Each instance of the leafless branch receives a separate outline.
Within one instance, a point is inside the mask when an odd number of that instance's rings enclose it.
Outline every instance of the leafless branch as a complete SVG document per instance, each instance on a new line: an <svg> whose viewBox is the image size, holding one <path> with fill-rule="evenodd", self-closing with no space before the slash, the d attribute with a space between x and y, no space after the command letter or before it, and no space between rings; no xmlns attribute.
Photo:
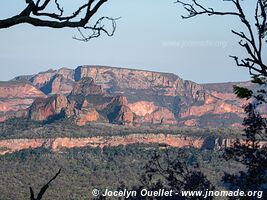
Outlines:
<svg viewBox="0 0 267 200"><path fill-rule="evenodd" d="M55 180L60 173L61 173L61 169L60 169L53 178L52 178L42 187L37 196L37 197L36 199L32 188L31 186L30 189L30 199L33 200L41 200L44 194L48 188L50 183Z"/></svg>
<svg viewBox="0 0 267 200"><path fill-rule="evenodd" d="M73 39L79 40L80 41L84 41L86 42L94 38L96 38L100 36L101 34L101 32L103 32L107 35L109 36L113 36L115 32L116 28L116 20L121 19L119 18L101 17L102 18L98 19L94 26L87 26L83 27L83 29L91 30L91 34L87 36L85 36L85 35L81 29L81 28L77 28L80 35L80 37L74 36L73 35ZM104 24L102 23L104 20L109 21L111 24L111 31L108 31L105 26L105 22Z"/></svg>
<svg viewBox="0 0 267 200"><path fill-rule="evenodd" d="M267 67L263 60L262 51L263 47L264 39L267 33L267 18L266 14L267 10L267 0L256 0L255 5L255 23L248 20L240 2L242 0L222 0L224 1L231 2L236 11L232 12L218 11L212 8L208 8L197 2L197 0L193 0L183 1L178 0L174 3L180 3L188 13L188 16L182 16L183 19L188 19L200 15L204 15L213 16L211 15L219 16L223 16L225 15L238 17L244 26L248 33L247 34L243 33L245 32L232 30L232 33L236 35L241 39L239 45L245 49L249 57L240 59L236 56L231 56L235 61L238 66L247 67L251 75L260 75L267 76ZM254 24L257 32L254 31L252 23Z"/></svg>
<svg viewBox="0 0 267 200"><path fill-rule="evenodd" d="M88 0L78 8L73 11L72 14L64 14L66 13L63 7L58 0L36 0L38 1L30 0L25 0L26 6L20 13L9 18L4 19L0 19L0 29L8 28L20 24L30 24L34 26L55 28L57 29L69 27L70 28L89 29L93 31L92 35L83 39L82 41L88 41L88 39L99 37L102 32L109 36L113 36L116 26L115 24L116 20L110 17L101 17L93 27L88 25L92 18L97 12L103 4L109 0ZM107 19L111 22L113 29L110 33L105 29L103 25L99 26L103 19ZM49 6L53 6L55 7L54 11L50 12Z"/></svg>
<svg viewBox="0 0 267 200"><path fill-rule="evenodd" d="M206 14L210 16L215 15L233 15L237 16L241 15L237 12L224 12L216 11L212 8L206 8L200 4L195 0L191 0L191 4L187 3L183 1L177 0L175 3L183 4L181 5L185 8L184 9L188 11L188 15L187 16L183 16L182 14L182 18L186 19L194 17L198 15Z"/></svg>

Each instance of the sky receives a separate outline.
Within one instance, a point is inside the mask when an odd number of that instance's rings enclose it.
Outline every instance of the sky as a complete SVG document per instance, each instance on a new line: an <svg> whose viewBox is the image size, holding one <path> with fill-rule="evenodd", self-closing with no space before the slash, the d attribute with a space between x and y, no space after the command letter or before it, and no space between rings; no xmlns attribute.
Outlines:
<svg viewBox="0 0 267 200"><path fill-rule="evenodd" d="M82 65L104 65L118 67L140 69L164 72L174 73L182 78L200 83L244 81L249 79L248 71L236 66L234 61L228 55L243 55L244 50L238 45L239 39L231 33L231 29L242 29L238 20L231 17L212 17L202 16L185 20L180 17L186 13L180 5L174 4L174 0L109 0L100 10L92 23L100 16L121 17L117 22L117 28L114 37L102 36L88 42L81 42L71 38L78 33L76 29L56 29L35 27L24 24L0 30L0 80L9 80L16 76L24 74L33 74L50 69L57 69L62 67L75 68ZM11 16L22 10L25 1L17 0L1 0L0 7L0 19ZM233 9L231 3L215 0L209 2L220 9L225 10ZM67 10L74 7L74 2L62 0ZM254 5L253 1L247 1L246 6L251 9Z"/></svg>

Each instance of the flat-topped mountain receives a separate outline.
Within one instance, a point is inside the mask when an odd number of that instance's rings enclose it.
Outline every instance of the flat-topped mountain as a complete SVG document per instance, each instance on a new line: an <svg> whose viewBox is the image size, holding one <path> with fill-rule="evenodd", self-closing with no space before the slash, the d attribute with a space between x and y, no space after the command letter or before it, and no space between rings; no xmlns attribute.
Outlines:
<svg viewBox="0 0 267 200"><path fill-rule="evenodd" d="M33 75L19 76L8 82L0 82L0 112L2 117L2 121L11 117L25 117L35 120L49 120L56 116L63 116L72 119L78 124L83 125L90 121L100 121L108 123L114 123L126 125L161 124L193 126L210 126L214 127L221 126L238 126L243 116L242 101L236 98L231 89L234 83L198 84L192 81L184 80L175 74L104 66L80 66L75 69L62 68L58 70L50 70ZM58 104L59 100L63 101L58 108ZM248 83L237 83L240 84L250 84ZM14 103L14 98L17 99Z"/></svg>

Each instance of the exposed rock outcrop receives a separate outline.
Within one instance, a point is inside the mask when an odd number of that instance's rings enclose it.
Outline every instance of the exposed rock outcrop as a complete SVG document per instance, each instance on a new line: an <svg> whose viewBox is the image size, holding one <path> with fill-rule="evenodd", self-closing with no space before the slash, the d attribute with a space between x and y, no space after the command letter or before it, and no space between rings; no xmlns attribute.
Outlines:
<svg viewBox="0 0 267 200"><path fill-rule="evenodd" d="M34 86L29 83L13 81L8 81L10 82L0 82L0 121L3 121L12 116L16 111L28 108L36 98L45 97L46 95L40 91L37 87Z"/></svg>
<svg viewBox="0 0 267 200"><path fill-rule="evenodd" d="M31 98L31 99L39 97L43 97L45 96L39 89L32 85L28 83L20 82L11 81L7 82L0 82L0 98L22 98L24 99Z"/></svg>
<svg viewBox="0 0 267 200"><path fill-rule="evenodd" d="M31 148L37 148L39 147L48 148L54 151L62 150L65 148L73 148L78 147L80 148L88 146L95 147L100 147L100 148L113 146L126 145L138 143L153 144L163 144L168 145L172 147L179 148L192 147L206 149L219 149L232 146L235 140L231 139L226 139L210 137L191 137L179 135L163 134L132 134L125 136L103 136L84 138L61 138L39 139L18 139L0 140L0 155ZM260 147L267 146L267 141L259 143Z"/></svg>
<svg viewBox="0 0 267 200"><path fill-rule="evenodd" d="M188 119L190 120L186 120L182 123L186 126L191 127L196 127L200 124L199 123L197 119Z"/></svg>
<svg viewBox="0 0 267 200"><path fill-rule="evenodd" d="M65 94L72 107L76 108L84 118L88 113L88 121L97 119L97 113L103 112L110 123L125 124L145 124L149 123L162 124L176 124L176 121L185 122L179 124L194 126L198 126L202 123L196 117L202 118L205 117L214 122L213 116L216 115L216 120L224 120L227 113L237 114L241 119L244 115L242 105L244 102L236 98L232 91L232 84L249 85L246 83L199 84L185 80L174 74L122 68L118 68L102 66L79 66L75 70L64 68L57 70L49 70L35 75L16 77L15 79L29 83L30 82L42 91L49 96L55 94ZM31 100L23 98L21 103L11 100L12 96L10 97L6 96L4 100L0 99L0 114L2 110L2 120L6 119L10 115L6 115L3 119L3 114L7 114L11 110L15 111L27 108L35 98ZM80 110L84 100L89 100L91 105L90 112ZM117 102L111 99L115 96L125 96L130 103ZM224 123L211 123L216 126ZM239 122L232 120L234 125ZM91 112L94 117L89 117ZM43 111L48 113L50 111Z"/></svg>
<svg viewBox="0 0 267 200"><path fill-rule="evenodd" d="M118 97L114 97L110 103L103 109L103 111L107 117L110 123L112 123L124 125L132 125L133 123L134 115L130 108L128 106L128 101L126 97L122 96L116 96Z"/></svg>
<svg viewBox="0 0 267 200"><path fill-rule="evenodd" d="M147 95L156 95L161 96L174 97L178 95L185 96L191 100L192 102L203 98L201 92L198 92L203 90L203 87L191 81L185 81L176 75L169 73L163 73L141 70L135 70L123 68L108 67L102 66L80 66L75 71L77 81L84 77L89 77L93 78L98 85L102 85L105 90L113 93L114 94L123 94L127 96L131 94L132 95L138 94L138 92Z"/></svg>
<svg viewBox="0 0 267 200"><path fill-rule="evenodd" d="M168 124L177 124L177 122L173 113L169 110L165 108L159 107L161 108L159 108L150 114L146 114L143 119L143 122L141 123L150 124L163 124L161 125Z"/></svg>
<svg viewBox="0 0 267 200"><path fill-rule="evenodd" d="M46 98L40 98L36 99L30 107L29 110L29 118L33 120L40 121L44 121L54 117L69 117L73 115L73 109L69 103L65 95L56 95Z"/></svg>
<svg viewBox="0 0 267 200"><path fill-rule="evenodd" d="M240 106L236 106L232 104L231 104L221 101L218 102L210 104L206 104L199 106L192 106L190 107L185 111L179 114L181 118L192 116L203 116L203 115L211 113L214 114L233 113L238 114L241 116L243 116L243 108Z"/></svg>
<svg viewBox="0 0 267 200"><path fill-rule="evenodd" d="M41 72L31 77L32 78L28 81L30 81L36 86L40 89L42 90L42 88L46 87L47 84L50 83L51 80L56 73L56 70L50 69L49 70L45 72Z"/></svg>
<svg viewBox="0 0 267 200"><path fill-rule="evenodd" d="M72 90L75 84L72 80L68 79L66 79L63 75L59 74L56 74L46 86L46 93L55 94L69 94ZM44 90L44 87L43 88Z"/></svg>
<svg viewBox="0 0 267 200"><path fill-rule="evenodd" d="M67 94L71 92L74 84L73 78L74 80L74 71L70 69L64 68L60 68L62 69L56 70L51 69L45 72L41 72L35 75L33 75L29 77L21 76L23 77L16 77L15 80L25 80L26 78L33 84L46 94Z"/></svg>
<svg viewBox="0 0 267 200"><path fill-rule="evenodd" d="M83 104L82 105L80 110L78 110L75 119L75 121L77 125L82 126L89 122L94 122L98 121L102 119L103 120L98 112L93 108L92 108L87 100L84 100Z"/></svg>
<svg viewBox="0 0 267 200"><path fill-rule="evenodd" d="M76 83L71 93L71 95L80 95L84 96L93 95L99 95L103 94L103 93L101 85L97 85L92 78L88 77L83 77L81 80Z"/></svg>
<svg viewBox="0 0 267 200"><path fill-rule="evenodd" d="M117 114L113 121L113 122L117 124L128 125L133 125L133 120L134 116L133 113L128 106L122 105L119 109Z"/></svg>
<svg viewBox="0 0 267 200"><path fill-rule="evenodd" d="M36 99L32 105L28 110L27 114L24 113L26 112L21 111L16 113L17 118L18 117L23 117L27 116L31 119L37 121L49 121L64 118L72 118L74 123L75 123L80 126L82 126L89 122L93 122L100 121L102 122L106 120L94 109L94 108L90 106L89 101L85 100L79 109L74 107L76 106L69 102L65 95L60 94L62 95L54 95L50 97L46 98L40 98Z"/></svg>
<svg viewBox="0 0 267 200"><path fill-rule="evenodd" d="M129 107L134 113L134 114L138 116L135 120L135 123L138 124L177 124L176 118L175 117L172 111L171 111L166 108L157 106L152 102L143 101L139 101L129 105Z"/></svg>
<svg viewBox="0 0 267 200"><path fill-rule="evenodd" d="M139 101L128 105L129 107L132 111L134 113L139 116L140 116L144 117L145 115L150 114L157 110L158 108L158 106L155 106L154 102L143 101Z"/></svg>

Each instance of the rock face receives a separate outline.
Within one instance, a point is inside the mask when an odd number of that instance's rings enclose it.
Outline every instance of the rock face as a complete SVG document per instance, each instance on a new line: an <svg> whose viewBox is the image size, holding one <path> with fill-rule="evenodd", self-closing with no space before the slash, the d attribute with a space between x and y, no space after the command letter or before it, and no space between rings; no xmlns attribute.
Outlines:
<svg viewBox="0 0 267 200"><path fill-rule="evenodd" d="M11 82L0 82L0 98L29 98L44 97L45 95L37 88L29 83L17 82L9 81Z"/></svg>
<svg viewBox="0 0 267 200"><path fill-rule="evenodd" d="M144 134L131 134L133 135L121 136L101 137L79 138L71 138L37 139L20 139L0 140L0 155L2 155L25 149L42 147L52 149L53 151L57 151L64 148L84 147L88 146L95 147L116 146L123 145L127 145L137 143L154 143L165 144L173 147L180 148L184 147L207 148L205 149L222 148L232 143L226 140L225 141L215 142L218 140L212 140L203 138L191 137L187 137L179 135L150 134L142 135Z"/></svg>
<svg viewBox="0 0 267 200"><path fill-rule="evenodd" d="M81 80L76 83L71 93L73 95L80 95L84 96L93 95L99 95L103 94L102 87L99 85L95 84L94 80L92 78L88 77L83 77Z"/></svg>
<svg viewBox="0 0 267 200"><path fill-rule="evenodd" d="M177 122L173 113L169 110L161 107L162 108L159 108L150 114L146 114L143 119L141 123L144 124L159 124L163 125L166 124L170 124L174 125L178 123Z"/></svg>
<svg viewBox="0 0 267 200"><path fill-rule="evenodd" d="M43 97L47 96L41 92L38 88L34 86L29 83L10 81L8 82L0 82L0 121L3 121L9 117L9 115L12 116L16 111L20 110L25 109L31 105L35 98Z"/></svg>
<svg viewBox="0 0 267 200"><path fill-rule="evenodd" d="M128 125L133 125L133 117L134 117L133 113L128 106L122 105L121 107L120 105L118 112L115 117L113 122L117 124Z"/></svg>
<svg viewBox="0 0 267 200"><path fill-rule="evenodd" d="M124 125L132 125L133 123L134 115L130 108L128 106L128 101L126 97L122 96L116 96L118 97L114 97L111 101L103 110L103 111L107 117L110 123L112 123Z"/></svg>
<svg viewBox="0 0 267 200"><path fill-rule="evenodd" d="M177 124L188 126L225 126L220 121L227 119L230 123L226 125L237 125L243 117L243 110L242 105L245 103L235 97L232 91L232 85L239 84L245 86L249 84L247 83L198 84L191 81L184 80L175 74L154 72L142 70L138 70L100 66L80 66L73 70L65 68L57 70L50 70L34 75L17 77L13 79L33 84L40 93L40 90L48 96L55 95L65 94L69 102L76 110L79 114L81 119L80 125L86 123L85 121L97 121L102 117L102 113L107 122L127 125L158 124ZM9 112L11 106L13 110L20 110L21 104L25 104L24 108L29 107L30 104L36 97L30 100L23 98L20 104L11 97L6 96L7 101L0 100L0 112L5 113ZM81 107L84 100L88 100L91 107L82 111ZM51 113L52 111L47 110L43 113ZM119 100L116 96L120 96ZM217 121L221 123L214 123Z"/></svg>
<svg viewBox="0 0 267 200"><path fill-rule="evenodd" d="M103 117L92 107L90 105L88 101L84 99L84 101L80 108L75 108L75 106L69 101L65 95L61 94L62 95L54 95L50 97L46 98L39 98L35 100L31 106L27 110L27 114L25 114L25 112L16 113L17 117L22 117L26 116L32 120L39 121L51 121L63 118L72 118L75 124L82 126L89 122L104 121Z"/></svg>
<svg viewBox="0 0 267 200"><path fill-rule="evenodd" d="M138 124L174 124L172 125L177 124L176 118L175 117L172 111L171 111L166 108L157 106L152 102L143 101L139 101L129 105L129 107L134 113L137 117L135 120L135 123Z"/></svg>
<svg viewBox="0 0 267 200"><path fill-rule="evenodd" d="M83 105L82 103L81 109L77 112L76 116L76 120L75 121L77 125L82 126L89 122L95 122L100 120L101 118L101 117L97 111L93 108L92 108L87 100L84 100Z"/></svg>
<svg viewBox="0 0 267 200"><path fill-rule="evenodd" d="M157 110L158 108L158 106L155 106L154 102L143 101L139 101L131 104L129 104L129 107L136 115L144 117L145 115L150 114Z"/></svg>
<svg viewBox="0 0 267 200"><path fill-rule="evenodd" d="M212 113L212 114L231 113L241 114L243 113L243 109L240 107L228 103L221 101L219 101L215 103L206 104L199 106L193 106L189 108L185 111L181 113L180 112L180 117L197 116L201 116L205 114Z"/></svg>
<svg viewBox="0 0 267 200"><path fill-rule="evenodd" d="M44 88L43 86L43 91L45 88L46 93L57 94L68 94L72 91L74 84L74 82L69 79L66 79L63 75L59 74L56 74L51 80Z"/></svg>
<svg viewBox="0 0 267 200"><path fill-rule="evenodd" d="M34 85L38 87L41 91L48 95L51 94L67 94L71 92L74 84L75 82L73 81L74 77L74 73L72 69L62 68L58 70L53 70L51 69L45 72L41 72L38 74L30 76L26 76L18 77L14 78L14 80L25 80L25 79L30 82Z"/></svg>
<svg viewBox="0 0 267 200"><path fill-rule="evenodd" d="M226 139L210 137L191 137L179 135L165 134L133 134L125 136L103 136L84 138L62 138L40 139L18 139L0 140L0 155L31 148L35 148L42 147L51 149L56 152L65 148L73 148L78 147L80 148L89 146L92 147L98 147L102 148L106 146L113 146L126 145L138 143L153 144L162 144L177 148L192 147L204 149L221 149L227 147L231 147L235 140L233 139ZM267 145L267 141L263 141L259 143L260 147L263 147Z"/></svg>
<svg viewBox="0 0 267 200"><path fill-rule="evenodd" d="M57 117L69 117L73 115L73 109L69 103L65 95L56 95L46 98L40 98L36 99L30 107L29 110L29 118L36 121L44 121L50 119L48 118Z"/></svg>
<svg viewBox="0 0 267 200"><path fill-rule="evenodd" d="M202 86L190 81L185 81L179 77L173 74L167 73L163 73L140 70L136 70L121 68L117 68L98 66L82 66L75 69L75 74L76 80L80 80L83 77L89 77L93 78L98 85L102 85L103 89L109 93L114 94L122 94L128 98L132 102L143 100L155 100L155 96L158 96L169 101L175 101L172 99L178 95L182 97L181 101L186 104L191 103L203 99L203 88ZM160 102L162 104L166 107L166 103Z"/></svg>

